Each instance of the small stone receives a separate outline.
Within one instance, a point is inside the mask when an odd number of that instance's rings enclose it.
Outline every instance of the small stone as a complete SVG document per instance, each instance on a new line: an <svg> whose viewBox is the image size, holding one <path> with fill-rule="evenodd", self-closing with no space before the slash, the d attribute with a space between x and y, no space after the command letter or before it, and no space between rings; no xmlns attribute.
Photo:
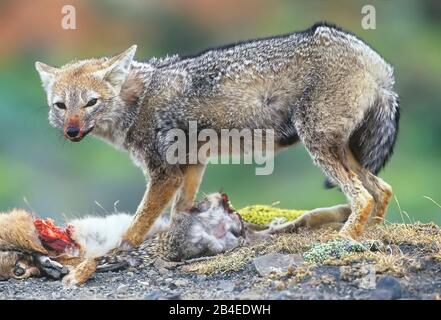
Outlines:
<svg viewBox="0 0 441 320"><path fill-rule="evenodd" d="M180 299L181 295L181 293L179 292L173 292L169 294L164 297L163 298L163 299L170 300L176 300Z"/></svg>
<svg viewBox="0 0 441 320"><path fill-rule="evenodd" d="M129 287L128 285L123 284L119 286L118 286L116 290L118 294L119 293L126 293L128 291Z"/></svg>
<svg viewBox="0 0 441 320"><path fill-rule="evenodd" d="M297 267L303 263L303 259L300 255L290 254L272 253L258 257L253 260L253 263L256 269L260 276L266 276L272 273L285 273L294 267Z"/></svg>
<svg viewBox="0 0 441 320"><path fill-rule="evenodd" d="M286 286L284 282L282 281L274 281L274 287L279 291L280 291L286 288Z"/></svg>
<svg viewBox="0 0 441 320"><path fill-rule="evenodd" d="M151 291L153 292L146 293L143 298L146 300L157 300L161 298L163 296L161 292L159 291Z"/></svg>
<svg viewBox="0 0 441 320"><path fill-rule="evenodd" d="M177 286L185 286L189 284L190 283L189 280L185 279L178 279L174 281L174 284Z"/></svg>
<svg viewBox="0 0 441 320"><path fill-rule="evenodd" d="M164 268L158 268L157 270L160 275L165 276L169 274L170 273L168 269Z"/></svg>
<svg viewBox="0 0 441 320"><path fill-rule="evenodd" d="M217 287L221 290L228 292L232 292L235 288L235 284L231 281L227 280L222 280L218 282L218 286Z"/></svg>
<svg viewBox="0 0 441 320"><path fill-rule="evenodd" d="M202 281L206 280L207 276L208 275L197 275L196 279L198 280L196 281Z"/></svg>
<svg viewBox="0 0 441 320"><path fill-rule="evenodd" d="M288 290L284 290L274 296L274 300L280 300L289 299L292 295L292 293Z"/></svg>
<svg viewBox="0 0 441 320"><path fill-rule="evenodd" d="M246 290L239 294L238 297L241 300L255 300L262 299L263 295L260 291L252 289L248 289L250 290Z"/></svg>

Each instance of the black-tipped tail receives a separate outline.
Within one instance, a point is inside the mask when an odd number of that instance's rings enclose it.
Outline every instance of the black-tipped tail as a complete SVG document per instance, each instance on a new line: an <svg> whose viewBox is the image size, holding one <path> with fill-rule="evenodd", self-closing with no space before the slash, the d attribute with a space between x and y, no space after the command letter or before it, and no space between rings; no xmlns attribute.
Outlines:
<svg viewBox="0 0 441 320"><path fill-rule="evenodd" d="M375 102L367 112L361 124L354 132L351 136L349 143L349 147L357 161L372 173L377 174L386 164L390 158L393 152L399 128L400 111L398 95L393 91L382 89ZM331 188L335 186L333 182L327 179L324 187Z"/></svg>

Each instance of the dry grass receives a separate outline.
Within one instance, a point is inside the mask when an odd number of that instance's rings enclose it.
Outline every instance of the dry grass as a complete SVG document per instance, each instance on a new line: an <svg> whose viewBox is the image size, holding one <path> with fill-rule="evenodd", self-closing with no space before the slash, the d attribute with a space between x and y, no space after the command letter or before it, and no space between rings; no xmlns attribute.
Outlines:
<svg viewBox="0 0 441 320"><path fill-rule="evenodd" d="M441 244L441 238L440 227L432 223L425 223L425 224L417 222L418 223L406 224L390 223L377 227L368 229L366 233L363 235L363 239L378 239L390 244L404 244L430 246L437 244Z"/></svg>
<svg viewBox="0 0 441 320"><path fill-rule="evenodd" d="M183 270L187 272L194 272L200 274L212 274L218 272L237 271L244 267L255 255L255 253L252 247L240 247L233 251L217 255L209 259L199 262L192 263L192 264L183 266Z"/></svg>
<svg viewBox="0 0 441 320"><path fill-rule="evenodd" d="M376 273L381 273L379 274L388 273L393 274L397 276L402 276L405 272L405 262L410 259L406 255L402 254L393 253L377 252L376 253L370 252L366 252L364 258L373 261L373 265L375 269Z"/></svg>

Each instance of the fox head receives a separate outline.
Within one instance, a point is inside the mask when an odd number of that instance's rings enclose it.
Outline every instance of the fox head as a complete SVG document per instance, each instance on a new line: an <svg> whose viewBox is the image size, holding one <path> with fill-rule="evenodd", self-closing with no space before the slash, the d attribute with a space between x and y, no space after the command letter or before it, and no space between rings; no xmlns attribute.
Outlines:
<svg viewBox="0 0 441 320"><path fill-rule="evenodd" d="M63 132L65 138L75 142L81 140L97 126L108 121L113 121L121 103L120 95L122 88L128 77L136 50L135 44L124 52L111 58L103 58L75 61L58 68L50 66L41 62L36 62L35 66L40 76L44 88L47 94L47 101L50 108L49 113L49 121L51 125Z"/></svg>

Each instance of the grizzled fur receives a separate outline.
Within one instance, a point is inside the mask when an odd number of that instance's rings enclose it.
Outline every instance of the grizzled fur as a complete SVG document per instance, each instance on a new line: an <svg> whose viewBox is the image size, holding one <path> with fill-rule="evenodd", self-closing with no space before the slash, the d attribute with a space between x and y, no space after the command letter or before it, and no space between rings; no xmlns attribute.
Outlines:
<svg viewBox="0 0 441 320"><path fill-rule="evenodd" d="M138 246L153 223L168 204L174 199L173 208L177 211L185 211L192 203L204 171L204 164L173 166L167 163L165 153L172 142L168 138L169 130L177 127L187 131L189 120L198 120L198 129L274 129L276 148L280 149L299 141L303 143L314 161L332 182L340 187L348 199L353 213L340 233L345 236L358 237L371 214L381 222L392 192L390 186L374 175L382 168L391 155L398 130L399 111L397 94L393 90L394 80L392 68L371 48L353 35L324 24L318 24L306 31L262 39L252 40L204 51L196 55L182 58L177 56L140 62L133 61L136 46L115 57L78 61L56 68L40 63L35 63L46 91L50 107L49 118L52 125L62 130L67 138L73 141L79 141L90 132L121 149L128 151L134 161L149 178L148 188L124 241ZM77 136L69 136L69 128L77 128Z"/></svg>

